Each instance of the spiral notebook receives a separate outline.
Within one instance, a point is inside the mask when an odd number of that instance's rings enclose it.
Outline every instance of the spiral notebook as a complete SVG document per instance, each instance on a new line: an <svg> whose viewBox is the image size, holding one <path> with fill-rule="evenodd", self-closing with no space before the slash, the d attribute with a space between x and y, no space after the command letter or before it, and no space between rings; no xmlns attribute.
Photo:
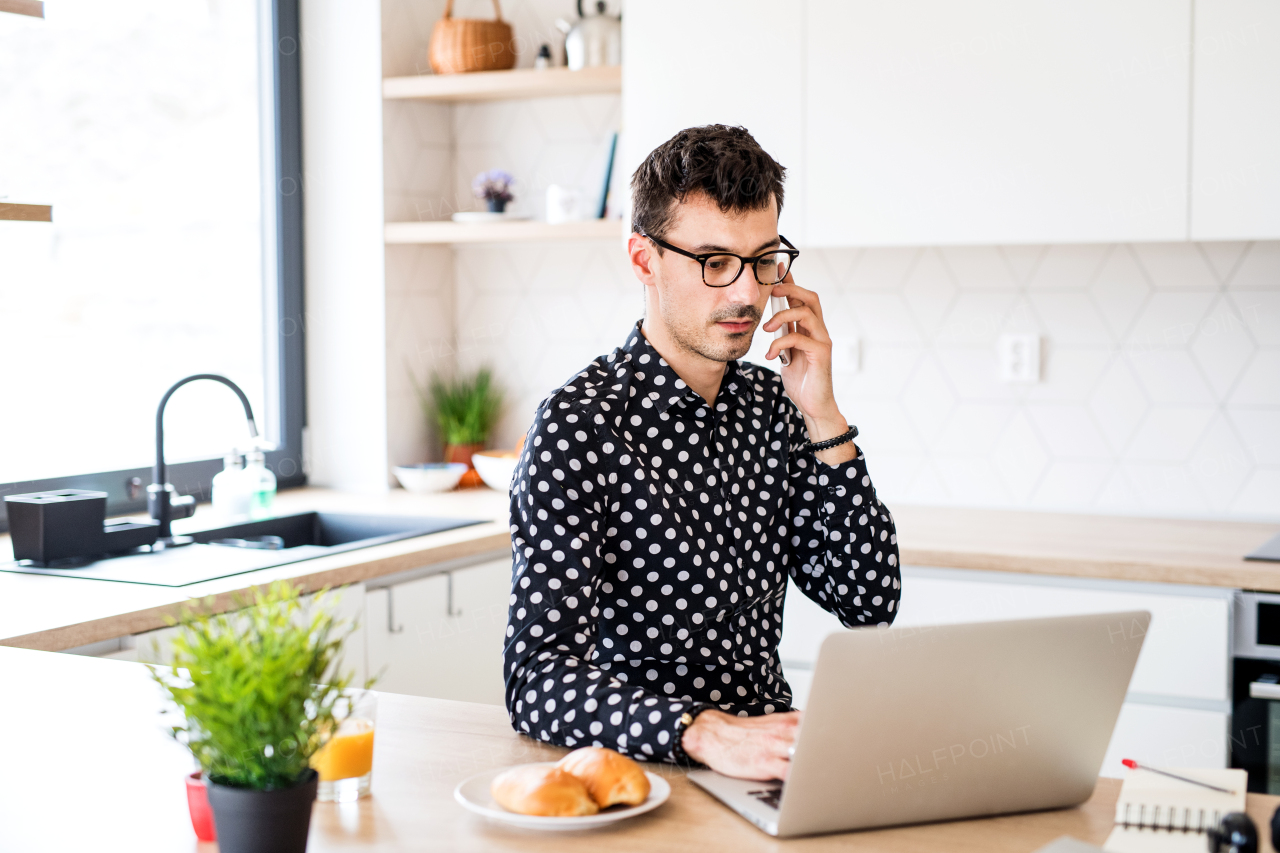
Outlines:
<svg viewBox="0 0 1280 853"><path fill-rule="evenodd" d="M1115 827L1103 846L1110 853L1201 853L1208 847L1204 831L1217 825L1224 814L1246 810L1247 771L1239 769L1215 769L1189 768L1170 771L1205 783L1232 790L1234 794L1222 793L1140 769L1131 770L1123 783L1116 809Z"/></svg>

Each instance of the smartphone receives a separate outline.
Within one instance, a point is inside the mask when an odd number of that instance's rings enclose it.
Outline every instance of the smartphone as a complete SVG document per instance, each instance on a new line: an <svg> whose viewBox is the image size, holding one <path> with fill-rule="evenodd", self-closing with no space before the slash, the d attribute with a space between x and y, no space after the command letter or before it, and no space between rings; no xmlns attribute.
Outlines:
<svg viewBox="0 0 1280 853"><path fill-rule="evenodd" d="M775 315L789 307L787 300L783 297L771 296L770 301L771 315ZM773 334L775 340L789 334L792 330L792 323L783 323ZM779 354L779 360L783 366L788 366L791 362L790 349L782 349Z"/></svg>

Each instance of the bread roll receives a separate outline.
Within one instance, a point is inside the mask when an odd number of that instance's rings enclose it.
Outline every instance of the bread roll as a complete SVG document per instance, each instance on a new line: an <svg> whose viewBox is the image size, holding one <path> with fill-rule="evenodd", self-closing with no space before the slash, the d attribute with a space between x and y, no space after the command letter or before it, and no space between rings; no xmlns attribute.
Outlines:
<svg viewBox="0 0 1280 853"><path fill-rule="evenodd" d="M650 784L644 772L637 762L609 748L586 747L575 750L564 757L556 766L579 778L585 784L592 798L602 810L616 804L639 805L647 800L650 792Z"/></svg>
<svg viewBox="0 0 1280 853"><path fill-rule="evenodd" d="M599 808L581 780L555 766L524 765L507 770L495 778L491 784L491 795L505 810L527 815L559 817L592 815L598 812Z"/></svg>

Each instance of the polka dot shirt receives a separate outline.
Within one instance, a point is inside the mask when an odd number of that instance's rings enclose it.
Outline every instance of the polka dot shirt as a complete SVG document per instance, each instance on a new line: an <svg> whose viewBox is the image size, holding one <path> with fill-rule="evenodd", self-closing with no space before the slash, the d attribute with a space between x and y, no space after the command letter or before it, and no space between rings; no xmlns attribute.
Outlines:
<svg viewBox="0 0 1280 853"><path fill-rule="evenodd" d="M567 746L606 746L641 759L672 760L679 717L696 706L711 706L742 716L789 710L791 693L776 656L788 579L847 626L886 625L894 619L900 592L896 535L890 512L877 498L862 457L831 467L800 448L808 439L802 416L775 373L750 363L729 362L713 407L686 385L643 337L638 324L625 346L594 361L541 403L513 478L510 515L515 567L504 653L507 706L516 729L540 740Z"/></svg>

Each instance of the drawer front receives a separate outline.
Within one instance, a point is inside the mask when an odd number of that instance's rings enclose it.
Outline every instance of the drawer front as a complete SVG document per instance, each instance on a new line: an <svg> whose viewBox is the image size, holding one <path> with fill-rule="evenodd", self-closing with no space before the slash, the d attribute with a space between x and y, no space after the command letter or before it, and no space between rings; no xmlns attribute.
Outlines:
<svg viewBox="0 0 1280 853"><path fill-rule="evenodd" d="M505 558L368 591L366 598L369 671L382 674L378 689L398 693L451 700L503 705L505 690L502 655L511 582L511 558Z"/></svg>
<svg viewBox="0 0 1280 853"><path fill-rule="evenodd" d="M1076 584L1066 577L1053 584L1016 582L1018 575L989 579L994 574L912 567L904 567L901 608L894 627L1045 617L1143 609L1152 612L1152 622L1130 686L1130 692L1226 702L1229 698L1228 685L1230 618L1230 591L1209 590L1205 596L1162 593L1160 584L1140 585L1117 582L1114 590L1093 581ZM780 656L784 662L812 666L823 637L840 628L839 622L793 588L787 599Z"/></svg>

